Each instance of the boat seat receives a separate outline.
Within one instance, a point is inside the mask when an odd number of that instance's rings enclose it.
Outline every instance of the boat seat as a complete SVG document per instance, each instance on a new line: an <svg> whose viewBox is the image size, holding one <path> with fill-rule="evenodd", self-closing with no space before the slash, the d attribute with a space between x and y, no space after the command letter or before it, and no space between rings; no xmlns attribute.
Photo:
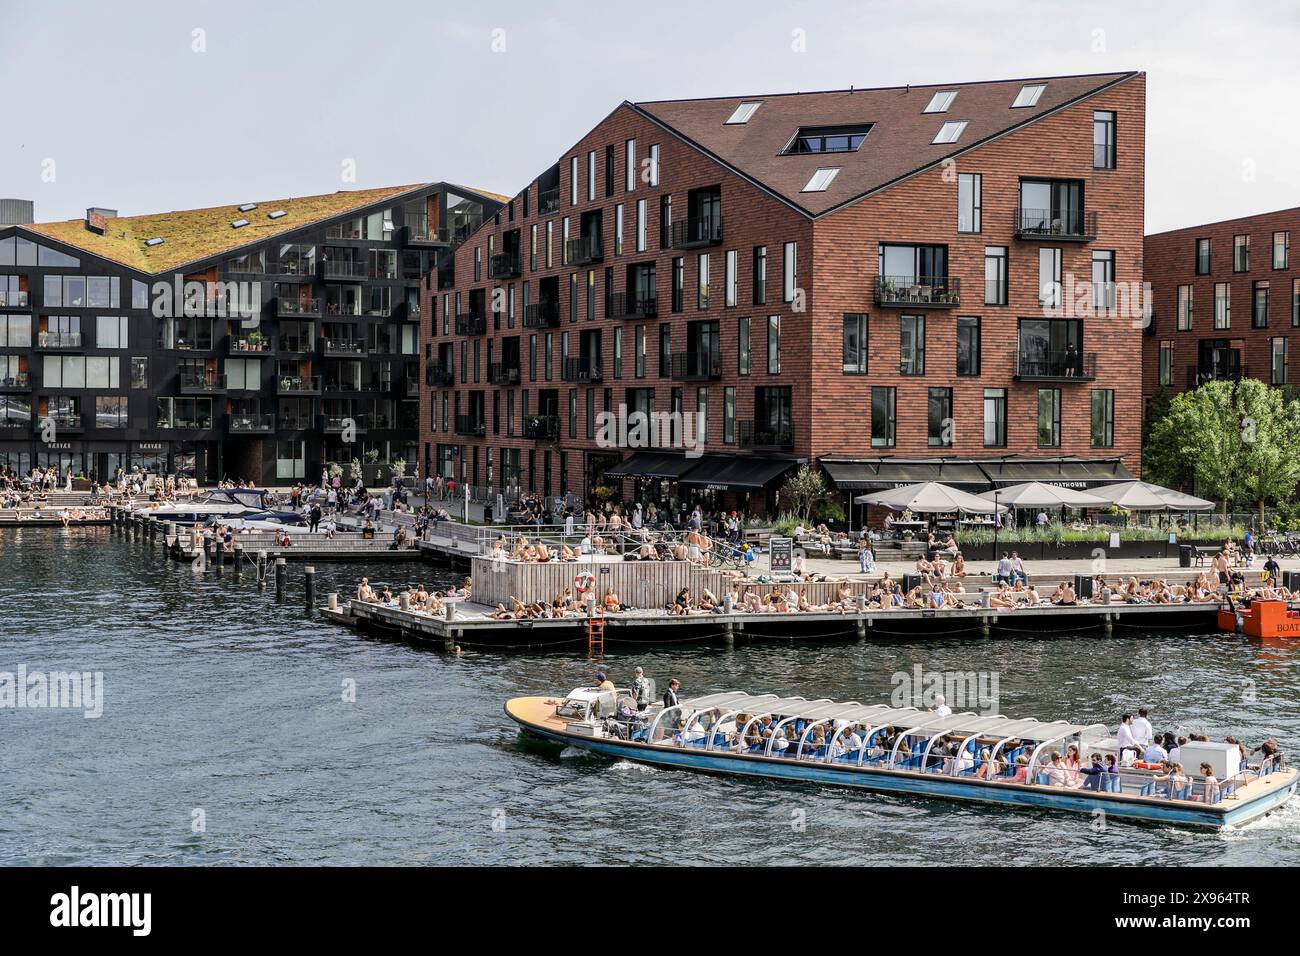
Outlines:
<svg viewBox="0 0 1300 956"><path fill-rule="evenodd" d="M1049 775L1045 772L1037 772L1035 778L1035 783L1038 785L1048 785L1049 781Z"/></svg>

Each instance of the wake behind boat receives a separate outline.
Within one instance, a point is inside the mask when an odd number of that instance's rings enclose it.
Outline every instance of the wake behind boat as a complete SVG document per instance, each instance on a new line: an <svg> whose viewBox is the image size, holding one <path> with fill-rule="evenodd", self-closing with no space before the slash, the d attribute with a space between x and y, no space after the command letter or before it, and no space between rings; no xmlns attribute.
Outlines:
<svg viewBox="0 0 1300 956"><path fill-rule="evenodd" d="M638 712L630 691L577 688L565 697L519 697L506 702L505 711L528 735L613 757L666 767L853 787L882 792L1093 813L1100 810L1112 818L1216 829L1240 826L1282 805L1296 790L1297 772L1283 767L1280 755L1268 756L1257 765L1247 766L1237 745L1203 742L1182 745L1182 764L1211 772L1185 773L1174 767L1124 766L1115 736L1103 724L1077 724L964 713L941 714L920 709L730 692L710 694L666 708L658 703ZM1059 757L1073 747L1086 759L1081 768L1066 768Z"/></svg>

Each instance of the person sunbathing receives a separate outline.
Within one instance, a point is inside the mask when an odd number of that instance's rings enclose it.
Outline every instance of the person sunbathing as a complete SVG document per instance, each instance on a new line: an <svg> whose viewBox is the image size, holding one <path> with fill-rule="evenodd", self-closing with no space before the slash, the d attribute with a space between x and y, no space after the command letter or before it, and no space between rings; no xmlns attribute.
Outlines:
<svg viewBox="0 0 1300 956"><path fill-rule="evenodd" d="M612 587L608 587L603 598L603 606L606 613L615 613L625 610L616 593Z"/></svg>
<svg viewBox="0 0 1300 956"><path fill-rule="evenodd" d="M503 604L498 603L495 610L490 614L490 618L497 620L510 620L515 616Z"/></svg>

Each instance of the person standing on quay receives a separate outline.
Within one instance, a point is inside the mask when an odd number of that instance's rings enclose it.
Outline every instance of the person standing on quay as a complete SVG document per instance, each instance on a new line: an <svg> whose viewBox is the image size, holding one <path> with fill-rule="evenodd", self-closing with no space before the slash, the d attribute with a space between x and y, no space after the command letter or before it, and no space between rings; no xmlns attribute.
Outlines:
<svg viewBox="0 0 1300 956"><path fill-rule="evenodd" d="M314 501L309 512L309 526L310 533L317 533L322 516L322 510L319 504Z"/></svg>

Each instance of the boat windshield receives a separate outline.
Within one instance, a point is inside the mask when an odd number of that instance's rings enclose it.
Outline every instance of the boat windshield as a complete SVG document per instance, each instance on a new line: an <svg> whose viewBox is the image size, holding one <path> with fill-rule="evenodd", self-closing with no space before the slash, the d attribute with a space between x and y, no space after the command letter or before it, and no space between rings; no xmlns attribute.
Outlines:
<svg viewBox="0 0 1300 956"><path fill-rule="evenodd" d="M261 492L255 491L241 491L233 493L233 497L236 502L247 507L261 508L263 505Z"/></svg>
<svg viewBox="0 0 1300 956"><path fill-rule="evenodd" d="M584 719L588 716L589 699L569 697L559 705L556 712L558 717L573 719Z"/></svg>

